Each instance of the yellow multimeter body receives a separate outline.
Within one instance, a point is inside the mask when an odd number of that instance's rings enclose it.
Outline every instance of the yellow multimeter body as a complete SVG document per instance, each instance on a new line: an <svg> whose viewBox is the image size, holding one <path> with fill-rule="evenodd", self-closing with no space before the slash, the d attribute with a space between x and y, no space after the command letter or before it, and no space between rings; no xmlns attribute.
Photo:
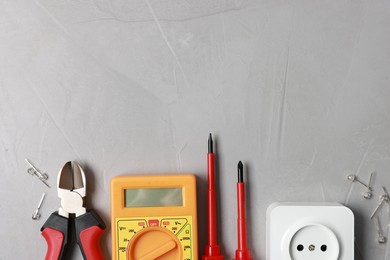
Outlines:
<svg viewBox="0 0 390 260"><path fill-rule="evenodd" d="M114 177L111 182L111 216L112 238L112 260L149 260L153 259L164 260L198 260L196 189L196 180L195 175L133 175Z"/></svg>

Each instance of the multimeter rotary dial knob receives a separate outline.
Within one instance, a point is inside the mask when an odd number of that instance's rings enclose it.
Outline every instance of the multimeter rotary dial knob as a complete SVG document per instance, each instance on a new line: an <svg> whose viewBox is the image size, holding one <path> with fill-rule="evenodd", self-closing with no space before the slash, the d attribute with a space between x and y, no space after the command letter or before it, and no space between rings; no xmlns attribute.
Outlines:
<svg viewBox="0 0 390 260"><path fill-rule="evenodd" d="M182 260L182 251L180 242L174 234L168 230L160 227L149 227L138 232L130 241L127 248L127 260L148 260L152 259L165 260Z"/></svg>

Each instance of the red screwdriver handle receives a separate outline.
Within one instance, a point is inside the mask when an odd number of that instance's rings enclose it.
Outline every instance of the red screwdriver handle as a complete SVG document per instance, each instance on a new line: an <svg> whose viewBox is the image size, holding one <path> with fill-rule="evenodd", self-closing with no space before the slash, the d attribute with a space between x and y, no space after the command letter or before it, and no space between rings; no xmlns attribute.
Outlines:
<svg viewBox="0 0 390 260"><path fill-rule="evenodd" d="M86 259L100 260L104 260L104 259L100 246L100 237L104 230L98 226L92 226L80 232L80 242L86 257Z"/></svg>
<svg viewBox="0 0 390 260"><path fill-rule="evenodd" d="M45 228L42 232L42 234L46 241L48 246L48 250L46 255L45 260L48 260L59 259L61 253L64 240L64 234L61 232L57 230L50 228Z"/></svg>

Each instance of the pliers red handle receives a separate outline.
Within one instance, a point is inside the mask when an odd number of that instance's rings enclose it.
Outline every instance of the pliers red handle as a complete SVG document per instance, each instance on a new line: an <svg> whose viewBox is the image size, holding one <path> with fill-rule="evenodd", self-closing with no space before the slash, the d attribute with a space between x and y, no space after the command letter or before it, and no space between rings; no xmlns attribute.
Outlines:
<svg viewBox="0 0 390 260"><path fill-rule="evenodd" d="M61 207L49 217L41 229L42 233L48 245L48 249L45 260L66 259L69 249L75 242L79 245L84 259L93 260L104 260L99 243L101 235L105 228L105 224L95 211L91 210L86 210L83 206L83 198L86 192L85 183L85 175L80 165L74 162L67 162L60 171L57 183L58 191L58 195L61 199Z"/></svg>

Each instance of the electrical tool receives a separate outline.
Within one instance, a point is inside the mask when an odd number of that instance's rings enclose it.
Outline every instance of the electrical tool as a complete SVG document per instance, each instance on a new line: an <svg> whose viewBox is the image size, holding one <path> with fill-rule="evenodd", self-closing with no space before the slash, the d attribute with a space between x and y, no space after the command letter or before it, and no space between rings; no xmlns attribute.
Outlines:
<svg viewBox="0 0 390 260"><path fill-rule="evenodd" d="M76 241L79 246L84 259L104 260L99 243L100 237L106 227L104 223L94 210L87 210L83 205L83 199L86 195L86 179L83 169L75 162L68 161L60 170L57 181L58 196L61 200L61 206L58 211L51 214L41 229L43 237L45 238L48 245L48 249L45 260L66 259L68 253L70 248Z"/></svg>
<svg viewBox="0 0 390 260"><path fill-rule="evenodd" d="M213 149L213 142L211 133L209 134L208 145L207 163L208 179L208 213L207 217L208 223L208 244L206 245L204 253L201 260L223 260L224 258L220 252L220 248L217 243L217 233L216 228L217 230L216 219L216 204L215 181L215 155Z"/></svg>
<svg viewBox="0 0 390 260"><path fill-rule="evenodd" d="M112 260L148 260L152 259L165 260L198 260L197 233L196 182L195 175L132 175L130 176L119 176L112 179L111 184L111 216L112 238Z"/></svg>
<svg viewBox="0 0 390 260"><path fill-rule="evenodd" d="M241 161L238 164L238 172L237 193L237 208L238 214L237 225L238 247L235 254L235 260L252 260L250 253L250 251L247 246L246 225L245 201L245 185L243 175L243 165Z"/></svg>

